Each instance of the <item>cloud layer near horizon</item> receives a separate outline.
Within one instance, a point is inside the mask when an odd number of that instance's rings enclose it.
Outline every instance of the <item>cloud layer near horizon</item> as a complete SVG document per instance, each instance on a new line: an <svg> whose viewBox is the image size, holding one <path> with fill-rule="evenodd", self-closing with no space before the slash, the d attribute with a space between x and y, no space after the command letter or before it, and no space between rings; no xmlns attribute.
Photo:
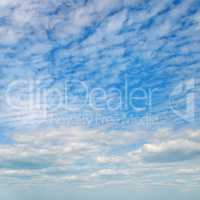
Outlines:
<svg viewBox="0 0 200 200"><path fill-rule="evenodd" d="M12 144L2 144L0 147L0 161L1 183L5 180L19 184L34 184L39 185L44 183L48 184L63 183L65 184L70 183L82 187L91 187L104 186L108 184L120 184L124 183L137 185L146 184L161 186L167 184L172 185L191 184L195 186L198 185L200 167L199 169L200 133L197 131L188 130L175 135L168 130L162 130L153 134L146 133L122 132L115 132L107 133L102 131L88 130L81 128L62 128L54 130L47 130L39 132L13 134L11 137ZM139 142L141 144L138 148Z"/></svg>

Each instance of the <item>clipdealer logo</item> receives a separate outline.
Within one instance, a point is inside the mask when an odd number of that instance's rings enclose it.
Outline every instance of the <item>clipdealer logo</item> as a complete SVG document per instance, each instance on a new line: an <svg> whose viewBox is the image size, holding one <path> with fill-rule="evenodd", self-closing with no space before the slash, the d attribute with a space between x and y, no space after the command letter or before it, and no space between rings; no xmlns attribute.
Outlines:
<svg viewBox="0 0 200 200"><path fill-rule="evenodd" d="M175 115L184 120L188 122L194 122L195 120L196 101L196 86L195 79L190 79L180 83L175 87L170 95L169 102L169 104L170 108Z"/></svg>

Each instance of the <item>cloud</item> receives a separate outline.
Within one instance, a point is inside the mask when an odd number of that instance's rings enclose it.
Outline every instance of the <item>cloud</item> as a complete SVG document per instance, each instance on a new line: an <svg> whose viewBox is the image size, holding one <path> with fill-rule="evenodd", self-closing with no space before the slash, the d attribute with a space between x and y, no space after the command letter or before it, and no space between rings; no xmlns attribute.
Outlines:
<svg viewBox="0 0 200 200"><path fill-rule="evenodd" d="M199 147L199 143L192 142L185 140L176 140L174 141L170 141L165 143L157 144L146 144L138 151L138 155L145 161L150 162L176 162L180 161L191 160L195 158L199 158L200 149Z"/></svg>
<svg viewBox="0 0 200 200"><path fill-rule="evenodd" d="M111 169L102 169L90 175L93 177L100 176L117 176L126 175L130 175L130 172L129 171L125 169L126 170Z"/></svg>
<svg viewBox="0 0 200 200"><path fill-rule="evenodd" d="M133 153L134 158L139 159L140 159L146 162L150 162L154 163L155 162L159 163L166 162L177 162L198 159L200 154L199 137L199 132L197 131L187 130L184 134L176 135L170 135L168 132L168 136L165 131L161 131L162 134L158 135L151 139L153 143L149 143L145 144L140 148ZM163 137L160 136L163 135Z"/></svg>
<svg viewBox="0 0 200 200"><path fill-rule="evenodd" d="M190 13L190 8L195 8L195 3L191 1L176 3L165 1L160 2L152 1L146 4L142 1L113 0L105 1L50 1L29 0L25 2L8 0L10 1L1 1L1 11L0 42L2 45L0 61L2 64L1 74L2 77L1 82L2 88L6 88L10 83L16 80L33 79L39 79L40 83L36 87L37 90L44 89L44 92L60 88L56 85L62 84L66 79L76 81L82 80L87 84L88 88L96 88L100 86L107 92L111 87L115 88L124 94L124 81L125 77L130 84L127 89L129 93L135 87L139 86L143 88L159 88L160 93L155 95L153 101L158 103L153 104L153 110L156 115L163 115L159 118L173 121L174 113L166 115L168 96L174 86L187 77L193 77L196 73L198 62L198 44L192 41L198 40L199 35L199 31L197 30L198 12ZM18 126L13 122L21 121L25 124L26 120L23 114L19 114L18 117L11 116L2 121L9 126ZM71 114L64 112L63 107L61 111L56 109L50 118L57 119L62 121L66 116ZM131 115L132 109L130 105L126 109L122 108L117 111L120 116L127 116ZM113 115L107 109L100 113L104 118L108 114ZM2 106L1 113L12 113L12 111ZM2 97L1 105L6 105L5 98ZM82 96L76 94L76 99L81 100ZM88 109L86 104L81 113ZM91 116L97 114L91 110ZM186 29L183 25L189 24ZM73 94L73 89L68 92ZM48 107L54 107L49 103ZM76 103L83 105L80 101ZM41 121L48 121L48 118ZM99 104L103 104L102 99ZM5 94L3 90L1 94ZM29 124L31 120L27 120ZM114 124L117 126L118 122Z"/></svg>
<svg viewBox="0 0 200 200"><path fill-rule="evenodd" d="M194 1L172 1L164 0L159 2L154 0L148 2L136 0L103 0L75 1L55 0L51 1L31 0L24 1L18 0L0 0L0 7L0 130L2 134L0 138L0 183L46 183L72 182L82 187L106 185L117 183L135 183L140 186L147 184L162 185L177 184L175 180L184 181L189 184L196 183L199 178L199 172L197 168L199 164L200 142L198 127L198 121L194 121L191 127L197 127L197 130L189 129L190 125L178 117L169 107L169 97L174 88L181 83L196 78L198 90L199 58L199 5ZM135 112L130 102L123 98L119 109L115 112L108 109L105 105L109 97L114 98L109 102L112 107L118 102L118 93L109 93L113 89L120 93L124 98L126 91L129 95L138 86L146 91L156 91L152 96L152 106L145 112ZM97 107L103 108L100 112L90 108L88 103L84 104L83 91L74 87L72 82L83 81L90 90L100 88L107 93L106 98L98 98ZM13 99L14 103L19 103L20 107L17 111L6 101L6 91L11 83L27 80L27 84L17 86L10 94ZM64 85L66 80L71 84L68 90L70 100L67 105L60 101L59 94L65 95ZM35 102L26 95L34 96L39 92L49 94L46 102ZM144 123L145 128L140 126L140 121L145 118L147 113L153 125L148 121ZM36 82L31 91L27 91L25 86L33 80ZM196 176L196 180L192 176L190 181L187 176L190 168ZM68 112L74 105L81 108L76 112ZM185 99L182 93L180 99Z"/></svg>
<svg viewBox="0 0 200 200"><path fill-rule="evenodd" d="M125 162L123 159L124 158L119 157L115 156L117 157L108 157L98 156L96 159L97 163L102 164L109 164L110 163L117 164Z"/></svg>
<svg viewBox="0 0 200 200"><path fill-rule="evenodd" d="M0 144L0 164L1 180L7 179L10 183L14 181L19 185L25 182L28 184L41 184L45 182L58 183L72 183L81 187L86 187L92 184L98 187L108 184L108 185L119 184L123 182L134 182L134 180L142 184L155 180L164 176L176 177L178 180L181 176L184 182L189 174L198 174L199 141L195 139L199 136L198 131L188 130L181 134L175 135L167 130L158 130L152 137L141 135L146 144L140 144L138 147L138 140L126 140L127 136L137 134L133 132L113 132L109 133L105 131L90 129L70 127L63 127L58 129L47 129L44 131L32 131L21 133L15 133L10 136L10 144ZM189 161L190 161L183 166L180 161Z"/></svg>

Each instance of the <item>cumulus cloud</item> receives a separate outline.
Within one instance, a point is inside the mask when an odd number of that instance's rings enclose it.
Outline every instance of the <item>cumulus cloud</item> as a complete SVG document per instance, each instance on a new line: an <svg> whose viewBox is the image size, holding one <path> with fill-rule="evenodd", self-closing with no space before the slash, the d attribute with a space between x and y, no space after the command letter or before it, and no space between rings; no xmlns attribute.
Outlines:
<svg viewBox="0 0 200 200"><path fill-rule="evenodd" d="M147 178L153 181L161 172L166 175L168 174L172 177L181 178L187 182L184 177L190 174L198 174L199 142L195 140L198 133L194 131L188 130L182 134L173 138L162 137L162 142L158 143L161 137L155 133L153 141L157 141L157 144L153 143L144 144L136 147L137 142L130 143L130 141L120 143L114 142L116 138L115 131L111 134L101 130L86 129L73 127L69 128L64 127L57 129L50 129L46 131L42 131L22 133L15 133L10 136L11 143L6 145L1 143L0 148L0 165L1 179L6 179L15 182L19 184L23 182L26 176L27 185L33 183L40 184L49 180L52 183L64 183L71 182L82 187L96 186L104 185L109 183L116 184L124 181L129 182L136 180L145 184ZM126 139L127 132L120 132L120 140ZM188 161L189 159L190 163L186 163L182 166L180 161ZM134 135L134 132L130 132L129 135ZM147 142L152 140L147 137ZM116 149L118 149L118 153L115 153ZM186 137L181 139L181 136Z"/></svg>
<svg viewBox="0 0 200 200"><path fill-rule="evenodd" d="M170 135L166 136L166 132L160 132L163 133L164 137L162 137L158 134L154 139L152 138L153 143L144 144L144 145L133 153L134 158L140 159L147 162L156 162L160 163L165 162L174 162L185 161L189 160L198 159L200 154L199 139L199 132L197 131L188 130L186 133L178 135L172 135L168 133Z"/></svg>
<svg viewBox="0 0 200 200"><path fill-rule="evenodd" d="M139 156L145 161L150 162L176 162L180 161L191 160L195 158L199 158L200 152L199 143L187 141L188 140L176 140L174 141L170 141L165 143L157 144L145 144L138 152Z"/></svg>

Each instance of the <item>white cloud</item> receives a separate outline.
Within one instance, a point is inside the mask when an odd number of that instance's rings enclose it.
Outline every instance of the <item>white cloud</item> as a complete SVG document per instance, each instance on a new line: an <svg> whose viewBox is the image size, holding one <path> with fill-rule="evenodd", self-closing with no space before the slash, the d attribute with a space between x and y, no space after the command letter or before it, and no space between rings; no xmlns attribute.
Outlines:
<svg viewBox="0 0 200 200"><path fill-rule="evenodd" d="M127 17L127 12L125 11L123 11L114 15L109 18L108 19L106 29L107 32L111 34L111 33L115 33L119 31L120 31L123 26L123 24Z"/></svg>
<svg viewBox="0 0 200 200"><path fill-rule="evenodd" d="M107 157L103 156L98 156L96 159L97 163L104 164L110 164L108 163L114 164L125 163L125 161L122 157L116 156Z"/></svg>
<svg viewBox="0 0 200 200"><path fill-rule="evenodd" d="M18 31L17 32L14 28L8 27L0 27L0 43L5 44L9 44L7 45L15 43L22 37L22 33Z"/></svg>
<svg viewBox="0 0 200 200"><path fill-rule="evenodd" d="M116 176L125 175L130 175L130 171L125 169L126 170L120 169L102 169L90 175L93 177L100 176L114 176L112 175Z"/></svg>
<svg viewBox="0 0 200 200"><path fill-rule="evenodd" d="M0 61L5 67L1 65L1 84L4 88L11 81L19 78L30 77L42 77L45 81L48 76L48 82L40 83L41 87L55 85L69 73L71 80L85 79L89 86L93 87L100 86L106 89L111 85L122 87L121 82L124 73L130 75L131 87L136 83L145 82L144 86L152 87L163 84L163 74L174 75L175 84L181 79L193 75L194 70L198 68L198 42L196 42L199 37L199 13L193 19L196 25L183 30L178 20L186 13L192 1L185 1L178 6L174 6L170 1L152 1L146 4L138 0L99 0L89 1L84 5L80 3L73 5L61 0L48 1L30 0L25 1L15 0L0 0L0 6L1 12L0 43L4 45L12 46L1 51ZM86 187L93 183L97 185L129 182L126 176L142 185L146 181L153 183L164 176L182 182L179 176L187 174L196 174L198 179L199 172L197 168L199 160L200 148L199 149L200 136L199 131L185 130L181 134L171 130L158 130L153 134L141 131L119 124L113 127L126 128L130 131L116 131L108 132L101 130L78 128L61 128L47 129L52 119L65 118L61 110L57 110L55 114L49 113L45 117L40 109L31 109L25 112L26 102L22 101L22 109L18 112L13 112L2 103L1 107L1 123L22 130L25 124L37 126L39 121L46 122L41 130L23 133L10 134L11 143L0 145L0 172L2 178L14 178L23 182L23 177L29 177L30 182L54 182L65 181L82 183ZM183 55L177 56L173 49L178 50L180 45L180 53L197 52L191 56L187 57ZM169 34L176 34L177 38L167 40L161 38ZM181 67L177 70L172 68L180 63L188 68ZM160 180L159 184L166 185L173 181L167 179L164 183ZM89 25L90 29L86 35L81 34ZM15 48L15 44L22 39L23 43ZM151 81L146 79L149 72L152 74ZM192 68L187 62L197 63ZM170 5L168 13L162 11ZM132 8L140 8L129 11L128 5ZM119 116L127 114L125 109ZM184 161L184 168L180 163L176 161ZM72 66L80 64L78 69ZM188 180L183 176L183 182ZM170 88L166 87L166 94ZM158 105L158 112L162 108ZM21 92L17 91L19 97ZM123 28L123 32L119 33Z"/></svg>
<svg viewBox="0 0 200 200"><path fill-rule="evenodd" d="M145 144L140 148L134 152L133 153L134 158L140 159L144 161L151 162L174 162L185 161L194 159L198 159L200 154L200 144L198 138L199 140L199 132L190 130L189 131L185 131L183 134L179 134L175 135L170 133L168 137L166 133L164 136L166 137L162 137L158 135L158 137L155 135L156 136L151 139L154 143L149 143Z"/></svg>
<svg viewBox="0 0 200 200"><path fill-rule="evenodd" d="M92 184L99 186L113 181L114 182L137 180L145 183L147 177L151 180L160 176L161 171L163 176L169 176L178 178L182 175L183 181L188 181L183 177L189 174L197 174L199 170L197 167L198 163L198 157L200 149L199 143L195 141L198 136L197 131L188 130L181 134L171 137L169 132L164 137L153 135L154 139L147 140L155 142L145 144L133 151L128 149L113 155L112 151L117 148L125 147L131 143L129 136L134 135L134 133L122 132L119 134L87 129L73 127L69 128L64 127L59 129L34 132L18 133L11 135L12 144L0 145L0 164L1 178L6 178L10 180L15 179L15 181L21 183L24 177L29 177L27 180L29 184L34 183L41 183L47 181L62 183L63 182L73 182L83 187ZM178 164L173 165L174 162L188 160L189 158L192 162L182 166ZM161 130L162 134L168 130ZM39 172L40 176L36 176ZM144 135L141 137L144 139Z"/></svg>
<svg viewBox="0 0 200 200"><path fill-rule="evenodd" d="M20 2L17 0L1 0L0 2L0 6L10 6L15 5L16 2Z"/></svg>

